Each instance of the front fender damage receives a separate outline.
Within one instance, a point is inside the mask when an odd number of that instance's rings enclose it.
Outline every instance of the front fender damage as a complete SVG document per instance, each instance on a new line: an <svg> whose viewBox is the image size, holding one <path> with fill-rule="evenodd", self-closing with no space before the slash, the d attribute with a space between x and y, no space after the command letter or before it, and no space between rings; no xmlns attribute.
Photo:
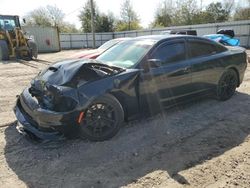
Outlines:
<svg viewBox="0 0 250 188"><path fill-rule="evenodd" d="M139 77L140 71L136 69L129 69L120 74L93 82L89 83L90 84L83 85L78 88L80 106L82 106L84 110L90 104L98 97L108 93L111 94L116 97L123 107L125 113L125 117L129 117L138 114L140 110L139 111L140 106L139 101Z"/></svg>

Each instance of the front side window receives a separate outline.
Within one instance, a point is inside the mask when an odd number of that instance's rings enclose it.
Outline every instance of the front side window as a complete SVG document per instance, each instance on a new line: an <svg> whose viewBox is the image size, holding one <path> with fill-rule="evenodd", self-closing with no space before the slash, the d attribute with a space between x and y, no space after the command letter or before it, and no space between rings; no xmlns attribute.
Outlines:
<svg viewBox="0 0 250 188"><path fill-rule="evenodd" d="M180 61L185 60L185 46L184 42L178 42L176 43L175 43L163 45L156 49L153 53L151 57L153 59L158 59L164 64Z"/></svg>

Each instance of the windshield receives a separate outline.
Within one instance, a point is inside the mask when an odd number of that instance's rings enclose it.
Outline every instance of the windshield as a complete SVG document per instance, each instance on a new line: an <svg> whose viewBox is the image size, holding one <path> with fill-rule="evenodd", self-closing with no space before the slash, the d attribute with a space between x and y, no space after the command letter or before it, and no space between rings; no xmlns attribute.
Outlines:
<svg viewBox="0 0 250 188"><path fill-rule="evenodd" d="M125 41L118 44L108 50L98 57L97 60L99 60L106 64L125 68L129 68L132 67L140 61L141 59L155 43L155 41L151 40L132 40L128 41Z"/></svg>
<svg viewBox="0 0 250 188"><path fill-rule="evenodd" d="M12 30L16 27L15 20L14 18L0 18L0 29L8 30Z"/></svg>
<svg viewBox="0 0 250 188"><path fill-rule="evenodd" d="M121 41L115 40L111 40L106 42L97 49L99 49L106 50L110 48L119 42Z"/></svg>

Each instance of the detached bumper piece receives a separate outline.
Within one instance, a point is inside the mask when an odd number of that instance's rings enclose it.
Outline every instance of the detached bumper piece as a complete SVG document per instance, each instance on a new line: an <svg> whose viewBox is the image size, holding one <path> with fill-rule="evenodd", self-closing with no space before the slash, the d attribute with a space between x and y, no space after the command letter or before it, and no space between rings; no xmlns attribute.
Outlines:
<svg viewBox="0 0 250 188"><path fill-rule="evenodd" d="M18 132L31 138L35 138L38 140L49 141L58 140L62 140L64 139L64 135L55 128L58 128L62 126L56 126L54 127L49 124L50 123L46 124L46 121L52 123L52 119L51 116L47 118L46 117L46 112L43 112L39 111L39 106L29 93L27 89L24 90L24 91L18 99L16 105L14 109L14 112L18 121L16 128L17 128ZM40 120L40 124L35 120ZM57 121L54 121L55 126L56 125ZM56 117L53 119L56 120Z"/></svg>

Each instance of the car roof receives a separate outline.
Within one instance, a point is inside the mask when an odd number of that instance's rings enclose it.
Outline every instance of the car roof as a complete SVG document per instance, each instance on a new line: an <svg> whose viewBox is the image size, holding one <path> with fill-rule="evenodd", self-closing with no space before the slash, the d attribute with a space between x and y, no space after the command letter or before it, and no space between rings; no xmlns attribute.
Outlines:
<svg viewBox="0 0 250 188"><path fill-rule="evenodd" d="M6 18L15 17L20 17L17 15L0 15L1 18L6 17Z"/></svg>
<svg viewBox="0 0 250 188"><path fill-rule="evenodd" d="M141 36L130 39L131 40L153 40L157 42L165 39L182 39L180 38L189 39L198 39L202 40L209 41L208 39L201 37L189 35L149 35L145 36Z"/></svg>

